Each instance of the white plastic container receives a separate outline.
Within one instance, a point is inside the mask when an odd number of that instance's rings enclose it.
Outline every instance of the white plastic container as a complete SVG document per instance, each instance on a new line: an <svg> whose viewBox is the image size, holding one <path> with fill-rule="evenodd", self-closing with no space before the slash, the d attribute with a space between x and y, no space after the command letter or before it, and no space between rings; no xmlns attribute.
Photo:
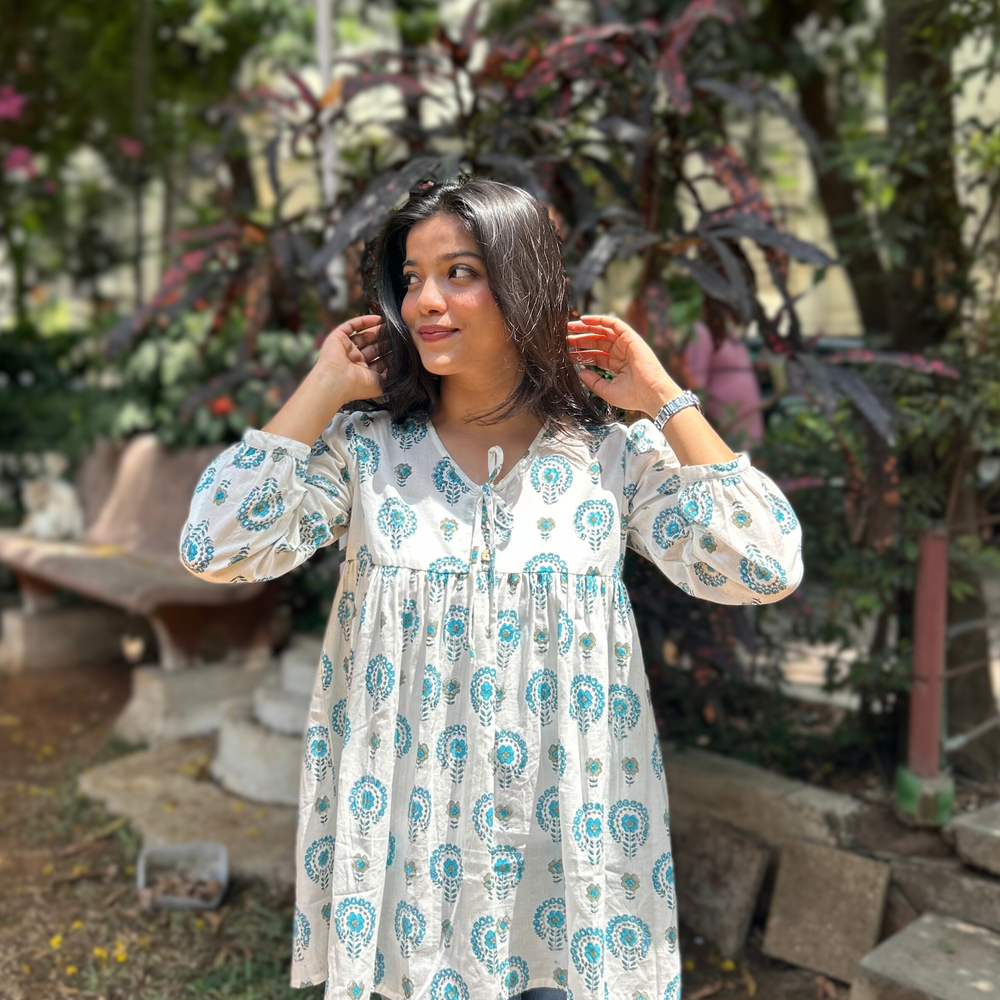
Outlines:
<svg viewBox="0 0 1000 1000"><path fill-rule="evenodd" d="M181 874L190 880L215 878L221 886L215 897L207 900L186 896L164 895L154 896L152 902L153 908L170 909L217 909L225 895L228 883L228 852L224 843L213 841L192 841L177 844L158 846L143 846L137 860L137 888L141 890L154 881L159 874Z"/></svg>

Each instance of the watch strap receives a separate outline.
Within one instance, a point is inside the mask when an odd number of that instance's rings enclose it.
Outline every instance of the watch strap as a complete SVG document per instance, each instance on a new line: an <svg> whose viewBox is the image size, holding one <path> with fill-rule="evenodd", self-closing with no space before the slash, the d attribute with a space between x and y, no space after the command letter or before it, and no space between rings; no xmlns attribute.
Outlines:
<svg viewBox="0 0 1000 1000"><path fill-rule="evenodd" d="M664 404L653 419L653 423L657 430L661 431L666 422L679 411L690 406L696 406L702 412L701 404L697 395L689 389L684 391Z"/></svg>

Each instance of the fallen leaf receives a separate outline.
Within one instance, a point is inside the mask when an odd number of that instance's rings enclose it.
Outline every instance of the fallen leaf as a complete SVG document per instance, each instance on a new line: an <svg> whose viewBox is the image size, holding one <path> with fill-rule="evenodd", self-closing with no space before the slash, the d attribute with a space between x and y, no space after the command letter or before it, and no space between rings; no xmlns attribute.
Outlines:
<svg viewBox="0 0 1000 1000"><path fill-rule="evenodd" d="M127 824L129 820L127 816L122 816L115 819L96 830L88 834L78 842L67 847L61 852L61 856L70 856L113 834Z"/></svg>
<svg viewBox="0 0 1000 1000"><path fill-rule="evenodd" d="M725 980L720 979L701 987L693 992L685 995L685 1000L704 1000L704 998L710 997L721 991L725 985Z"/></svg>
<svg viewBox="0 0 1000 1000"><path fill-rule="evenodd" d="M836 986L830 979L822 975L816 976L816 994L817 1000L838 1000L839 992Z"/></svg>
<svg viewBox="0 0 1000 1000"><path fill-rule="evenodd" d="M102 903L102 908L107 909L119 900L119 899L134 887L130 884L119 886L112 890L105 898Z"/></svg>
<svg viewBox="0 0 1000 1000"><path fill-rule="evenodd" d="M741 968L741 975L749 997L753 998L757 991L757 984L748 967L744 962Z"/></svg>

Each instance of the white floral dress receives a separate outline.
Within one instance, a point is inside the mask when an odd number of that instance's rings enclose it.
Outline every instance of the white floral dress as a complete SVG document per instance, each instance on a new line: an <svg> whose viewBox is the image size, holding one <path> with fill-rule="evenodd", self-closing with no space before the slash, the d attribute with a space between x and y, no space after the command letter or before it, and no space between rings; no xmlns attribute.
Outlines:
<svg viewBox="0 0 1000 1000"><path fill-rule="evenodd" d="M720 603L776 601L795 589L802 575L799 522L781 491L742 454L729 464L684 467L649 420L589 427L567 436L544 425L526 454L501 476L502 450L489 449L489 482L476 485L455 464L428 420L392 422L386 411L338 413L313 446L253 428L211 463L195 491L180 548L187 569L216 583L267 580L285 573L348 530L345 558L326 633L306 726L296 849L296 899L291 986L326 983L325 998L365 1000L373 990L392 1000L499 1000L535 986L564 989L568 1000L676 1000L681 988L667 786L634 619L621 573L626 543L638 548L684 591Z"/></svg>

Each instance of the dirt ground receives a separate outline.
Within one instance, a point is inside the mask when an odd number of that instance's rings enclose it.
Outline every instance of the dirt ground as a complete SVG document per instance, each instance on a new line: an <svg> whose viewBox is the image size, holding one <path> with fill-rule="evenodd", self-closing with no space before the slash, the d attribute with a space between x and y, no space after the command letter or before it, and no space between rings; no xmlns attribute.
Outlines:
<svg viewBox="0 0 1000 1000"><path fill-rule="evenodd" d="M135 863L141 843L126 821L77 793L77 775L92 765L138 749L109 737L111 725L128 698L131 674L125 665L85 670L43 671L0 680L0 1000L55 1000L70 996L98 1000L230 1000L319 1000L323 987L293 991L288 985L293 895L275 895L264 883L232 881L224 903L216 912L141 910L135 885ZM822 977L767 958L760 953L761 926L753 928L744 962L723 962L709 945L682 931L681 952L685 960L683 1000L751 1000L836 1000L847 997L847 990Z"/></svg>

